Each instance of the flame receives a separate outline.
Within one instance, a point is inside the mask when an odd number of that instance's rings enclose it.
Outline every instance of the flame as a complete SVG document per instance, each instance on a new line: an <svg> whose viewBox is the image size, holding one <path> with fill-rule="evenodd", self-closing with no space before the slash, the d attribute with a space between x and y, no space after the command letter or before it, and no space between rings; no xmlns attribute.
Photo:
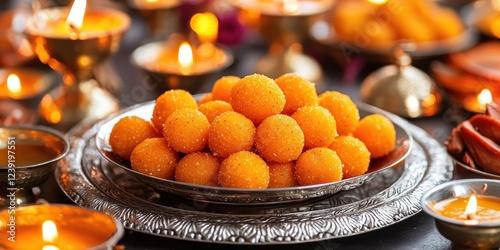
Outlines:
<svg viewBox="0 0 500 250"><path fill-rule="evenodd" d="M86 0L75 0L70 11L66 20L66 24L70 27L75 30L77 30L81 29L83 22L86 6Z"/></svg>
<svg viewBox="0 0 500 250"><path fill-rule="evenodd" d="M198 36L202 42L213 42L217 39L218 31L218 26L219 26L217 17L212 13L206 12L204 13L198 13L194 15L190 20L190 26L192 29Z"/></svg>
<svg viewBox="0 0 500 250"><path fill-rule="evenodd" d="M368 0L369 2L377 5L381 5L386 3L387 2L389 1L387 0Z"/></svg>
<svg viewBox="0 0 500 250"><path fill-rule="evenodd" d="M182 71L185 72L190 69L193 63L193 54L192 49L189 43L187 42L182 42L179 48L178 53L178 63L181 68Z"/></svg>
<svg viewBox="0 0 500 250"><path fill-rule="evenodd" d="M477 199L475 195L473 193L470 197L466 207L465 212L464 212L467 216L476 214L477 208Z"/></svg>
<svg viewBox="0 0 500 250"><path fill-rule="evenodd" d="M146 0L146 2L153 3L155 3L159 1L160 0Z"/></svg>
<svg viewBox="0 0 500 250"><path fill-rule="evenodd" d="M282 0L282 11L287 14L292 14L298 11L299 9L299 5L298 0Z"/></svg>
<svg viewBox="0 0 500 250"><path fill-rule="evenodd" d="M47 220L43 222L42 227L42 236L44 241L48 243L53 243L58 236L58 233L56 225L52 220Z"/></svg>
<svg viewBox="0 0 500 250"><path fill-rule="evenodd" d="M22 88L19 77L15 74L9 74L7 78L7 88L10 94L14 95L12 96L17 96L21 93L22 89Z"/></svg>
<svg viewBox="0 0 500 250"><path fill-rule="evenodd" d="M42 250L61 250L57 247L52 245L46 245L42 247Z"/></svg>
<svg viewBox="0 0 500 250"><path fill-rule="evenodd" d="M492 94L488 89L484 89L478 94L477 99L477 101L480 107L485 107L492 102Z"/></svg>

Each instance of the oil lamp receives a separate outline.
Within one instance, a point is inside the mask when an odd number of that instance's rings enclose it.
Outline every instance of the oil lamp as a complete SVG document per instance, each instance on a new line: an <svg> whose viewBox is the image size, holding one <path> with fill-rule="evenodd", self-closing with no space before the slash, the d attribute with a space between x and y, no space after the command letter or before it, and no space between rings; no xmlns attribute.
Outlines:
<svg viewBox="0 0 500 250"><path fill-rule="evenodd" d="M207 13L200 13L193 16L190 22L192 30L198 35L199 46L194 46L177 34L172 35L167 42L155 42L143 45L138 48L132 53L131 58L134 65L143 70L150 76L150 80L160 86L160 92L170 89L185 89L192 93L197 93L208 81L213 76L233 63L233 55L227 50L217 47L214 42L217 37L218 25L217 19L213 14Z"/></svg>
<svg viewBox="0 0 500 250"><path fill-rule="evenodd" d="M250 22L269 43L269 49L267 54L257 62L255 71L266 75L273 78L276 78L286 73L294 73L302 76L311 81L316 82L320 81L322 77L322 69L318 62L311 57L303 53L301 43L308 35L311 22L333 7L333 1L329 0L321 0L317 1L309 0L285 0L279 1L259 0L255 1L251 0L232 0L230 3L241 10L245 16L252 18Z"/></svg>
<svg viewBox="0 0 500 250"><path fill-rule="evenodd" d="M111 249L123 235L124 229L120 222L105 213L82 208L73 205L51 204L42 204L20 207L12 210L6 209L0 212L0 223L1 233L0 246L9 249L41 249L45 250L74 249L89 249L93 250L102 249Z"/></svg>
<svg viewBox="0 0 500 250"><path fill-rule="evenodd" d="M10 68L8 69L0 69L0 99L20 100L19 101L39 98L50 89L55 81L51 74L38 70L26 68Z"/></svg>
<svg viewBox="0 0 500 250"><path fill-rule="evenodd" d="M428 214L435 218L436 227L441 234L453 242L454 247L478 249L497 249L500 245L500 181L487 179L463 179L445 183L435 187L424 194L422 198L422 209Z"/></svg>
<svg viewBox="0 0 500 250"><path fill-rule="evenodd" d="M118 50L123 32L130 26L130 18L126 14L116 10L101 8L92 8L86 9L86 0L76 0L68 15L68 8L53 8L39 10L28 20L24 31L33 47L36 54L41 61L62 74L64 85L45 96L40 103L39 111L41 119L49 124L56 125L66 128L71 126L85 118L94 119L101 118L110 113L116 111L119 107L117 100L107 91L100 87L99 83L94 79L93 72L94 67L105 60L113 53Z"/></svg>

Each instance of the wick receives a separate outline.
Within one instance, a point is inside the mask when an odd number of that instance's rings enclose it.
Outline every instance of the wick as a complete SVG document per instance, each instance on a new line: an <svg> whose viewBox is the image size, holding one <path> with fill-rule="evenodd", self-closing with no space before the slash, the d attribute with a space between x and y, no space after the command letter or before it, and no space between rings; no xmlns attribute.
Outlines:
<svg viewBox="0 0 500 250"><path fill-rule="evenodd" d="M73 33L76 33L76 36L79 37L80 33L79 29L75 24L71 23L67 24L69 25L69 27Z"/></svg>
<svg viewBox="0 0 500 250"><path fill-rule="evenodd" d="M70 29L74 32L78 32L78 29L74 24L70 23L69 25Z"/></svg>
<svg viewBox="0 0 500 250"><path fill-rule="evenodd" d="M466 217L468 220L473 220L477 217L473 214L467 214Z"/></svg>

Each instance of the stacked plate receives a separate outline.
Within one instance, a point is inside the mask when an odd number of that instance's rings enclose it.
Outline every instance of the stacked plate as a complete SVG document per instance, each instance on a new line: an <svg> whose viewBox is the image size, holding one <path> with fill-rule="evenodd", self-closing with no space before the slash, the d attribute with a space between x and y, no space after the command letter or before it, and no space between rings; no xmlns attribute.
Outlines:
<svg viewBox="0 0 500 250"><path fill-rule="evenodd" d="M81 206L97 210L102 210L114 215L129 229L164 237L218 243L263 244L293 243L323 240L354 235L371 231L396 223L421 211L420 199L424 192L436 185L451 179L452 163L443 146L424 131L397 116L364 104L358 104L362 116L374 113L382 113L391 119L395 125L397 133L397 147L392 154L371 164L369 172L361 176L325 184L276 189L252 190L200 186L168 180L159 179L141 174L130 169L129 163L114 157L110 150L108 138L112 126L123 116L134 115L150 119L154 103L150 102L131 107L104 121L83 123L68 133L72 136L72 147L67 157L63 159L56 172L56 180L68 197Z"/></svg>

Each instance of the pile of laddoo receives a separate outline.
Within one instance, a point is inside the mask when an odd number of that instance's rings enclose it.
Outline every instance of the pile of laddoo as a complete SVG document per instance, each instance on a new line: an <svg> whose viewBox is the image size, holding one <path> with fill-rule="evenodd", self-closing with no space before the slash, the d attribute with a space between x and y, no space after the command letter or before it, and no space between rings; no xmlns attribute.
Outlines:
<svg viewBox="0 0 500 250"><path fill-rule="evenodd" d="M285 74L275 79L259 74L252 74L243 77L225 76L215 81L211 92L204 94L198 101L189 92L179 89L169 90L157 97L150 122L135 116L122 117L113 127L109 139L113 153L130 163L132 169L141 173L160 178L199 185L254 189L293 187L333 182L365 174L369 167L370 160L388 155L395 148L396 134L393 122L381 114L371 114L360 119L358 108L348 95L335 91L326 91L318 96L314 83L296 74Z"/></svg>

